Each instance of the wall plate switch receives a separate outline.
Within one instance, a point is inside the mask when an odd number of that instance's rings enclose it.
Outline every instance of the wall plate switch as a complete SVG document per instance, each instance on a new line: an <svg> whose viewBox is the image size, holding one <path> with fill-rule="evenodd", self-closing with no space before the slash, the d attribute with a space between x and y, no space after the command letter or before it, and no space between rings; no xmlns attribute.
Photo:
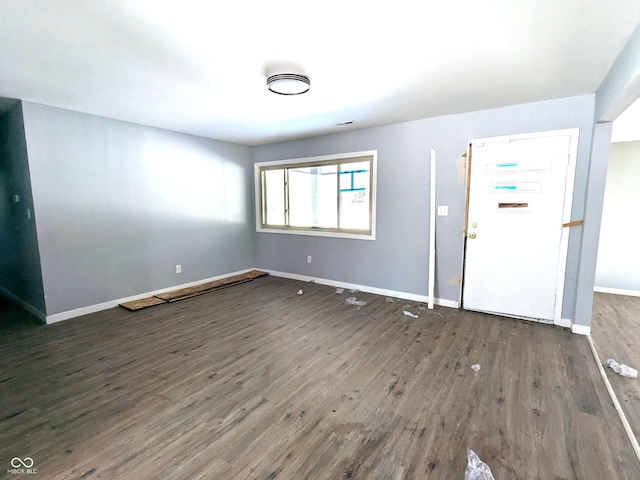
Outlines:
<svg viewBox="0 0 640 480"><path fill-rule="evenodd" d="M181 265L176 265L176 274L180 274L182 273L182 269Z"/></svg>
<svg viewBox="0 0 640 480"><path fill-rule="evenodd" d="M437 215L440 216L447 216L448 214L448 206L438 206L437 211Z"/></svg>
<svg viewBox="0 0 640 480"><path fill-rule="evenodd" d="M307 257L307 263L310 264L312 263L312 257L313 256L309 255Z"/></svg>

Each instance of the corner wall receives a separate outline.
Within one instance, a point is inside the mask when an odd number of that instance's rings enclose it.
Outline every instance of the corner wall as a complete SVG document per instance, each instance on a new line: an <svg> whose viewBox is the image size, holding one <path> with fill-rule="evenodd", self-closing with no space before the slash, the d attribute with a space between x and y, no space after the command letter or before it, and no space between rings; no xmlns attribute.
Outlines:
<svg viewBox="0 0 640 480"><path fill-rule="evenodd" d="M0 257L0 288L3 293L44 319L46 312L33 201L23 119L22 105L19 101L12 109L0 117L0 243L2 250ZM16 194L19 198L19 202L13 201Z"/></svg>
<svg viewBox="0 0 640 480"><path fill-rule="evenodd" d="M34 202L38 217L37 227L47 312L48 316L127 297L254 267L251 222L252 217L249 191L250 151L248 147L192 136L23 101L25 127ZM174 273L177 264L182 265L182 275Z"/></svg>

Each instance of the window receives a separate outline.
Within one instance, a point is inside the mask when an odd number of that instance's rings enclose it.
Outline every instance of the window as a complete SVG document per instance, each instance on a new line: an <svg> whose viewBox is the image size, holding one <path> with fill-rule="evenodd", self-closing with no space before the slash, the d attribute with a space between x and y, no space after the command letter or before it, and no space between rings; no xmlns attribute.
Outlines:
<svg viewBox="0 0 640 480"><path fill-rule="evenodd" d="M262 163L256 164L256 191L257 231L372 239L375 237L375 184L376 150L338 155Z"/></svg>

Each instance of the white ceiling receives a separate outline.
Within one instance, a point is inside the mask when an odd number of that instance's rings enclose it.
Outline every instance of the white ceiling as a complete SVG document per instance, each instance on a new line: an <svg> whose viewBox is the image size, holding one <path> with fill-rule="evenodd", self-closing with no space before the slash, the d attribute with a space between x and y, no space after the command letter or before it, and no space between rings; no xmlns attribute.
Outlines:
<svg viewBox="0 0 640 480"><path fill-rule="evenodd" d="M442 115L595 92L640 20L640 0L472 0L429 2L402 0L379 2L356 0L293 1L240 0L224 2L145 0L5 0L0 3L0 95L249 145ZM299 97L283 97L267 91L265 69L281 62L299 65L311 78L311 91ZM337 127L337 122L357 121L357 126Z"/></svg>

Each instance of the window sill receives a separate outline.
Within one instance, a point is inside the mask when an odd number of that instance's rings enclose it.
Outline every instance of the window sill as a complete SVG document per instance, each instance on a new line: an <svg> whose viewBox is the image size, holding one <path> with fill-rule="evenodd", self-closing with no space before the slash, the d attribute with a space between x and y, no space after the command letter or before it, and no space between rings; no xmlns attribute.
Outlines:
<svg viewBox="0 0 640 480"><path fill-rule="evenodd" d="M342 232L333 232L318 230L319 231L309 230L277 229L275 228L262 228L258 227L256 230L257 233L270 233L292 235L314 236L325 237L350 239L369 240L375 240L375 233L367 234L362 234Z"/></svg>

